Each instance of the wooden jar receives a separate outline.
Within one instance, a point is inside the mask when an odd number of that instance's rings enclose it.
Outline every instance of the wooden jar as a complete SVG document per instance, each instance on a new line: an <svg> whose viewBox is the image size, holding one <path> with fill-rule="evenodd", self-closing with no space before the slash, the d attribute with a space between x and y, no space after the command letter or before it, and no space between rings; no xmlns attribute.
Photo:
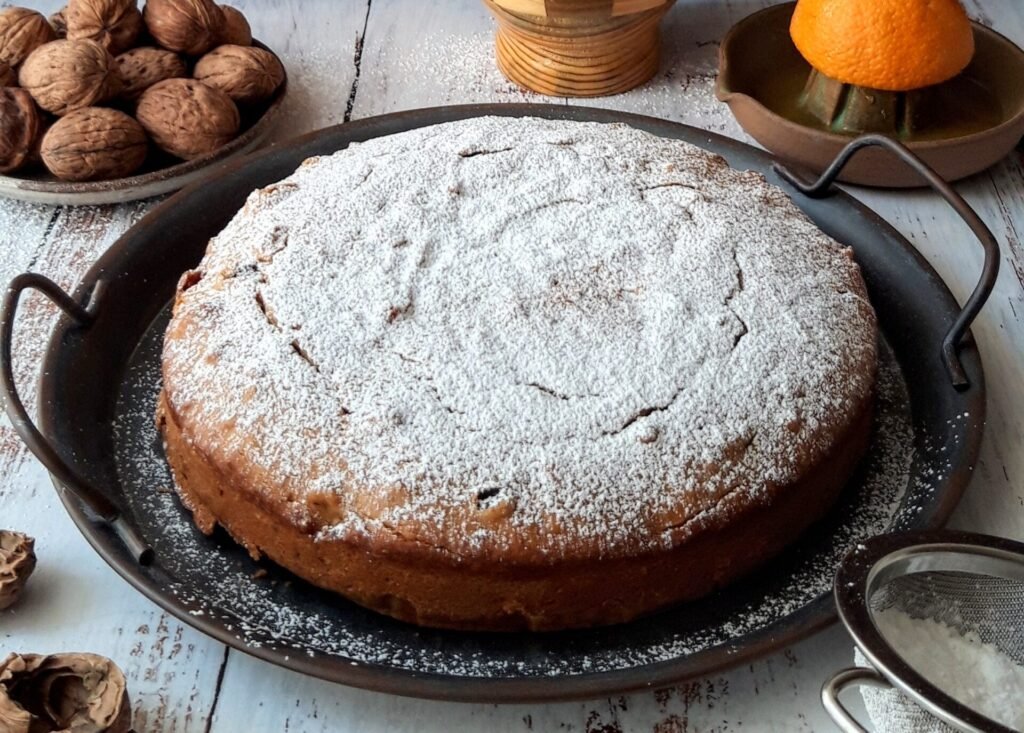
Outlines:
<svg viewBox="0 0 1024 733"><path fill-rule="evenodd" d="M483 0L497 19L496 54L499 68L514 83L545 95L583 97L611 95L627 91L647 81L657 72L659 64L659 23L675 0Z"/></svg>

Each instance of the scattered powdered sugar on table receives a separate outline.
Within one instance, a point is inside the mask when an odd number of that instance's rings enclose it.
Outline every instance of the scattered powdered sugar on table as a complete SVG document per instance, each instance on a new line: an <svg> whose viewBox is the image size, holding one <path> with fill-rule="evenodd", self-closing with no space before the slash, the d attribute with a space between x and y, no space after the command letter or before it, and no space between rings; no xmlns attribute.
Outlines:
<svg viewBox="0 0 1024 733"><path fill-rule="evenodd" d="M873 614L876 626L895 651L915 670L938 688L968 707L1012 729L1024 732L1024 669L995 645L983 642L975 632L968 630L964 633L949 625L933 618L915 618L894 607ZM865 691L865 701L871 713L877 707L878 723L889 720L883 713L885 700L875 700L875 696L888 696L896 693L880 690Z"/></svg>
<svg viewBox="0 0 1024 733"><path fill-rule="evenodd" d="M251 195L239 215L217 236L181 293L164 354L167 395L185 435L218 465L253 465L261 478L252 487L277 502L287 489L291 514L329 538L399 534L459 557L497 557L506 550L556 557L630 553L674 544L751 506L763 504L822 460L858 416L872 388L875 353L874 317L852 258L758 174L738 172L695 146L618 125L531 119L477 118L376 139L303 164L294 175ZM310 507L325 493L338 500L327 518Z"/></svg>
<svg viewBox="0 0 1024 733"><path fill-rule="evenodd" d="M365 71L365 97L360 98L357 108L363 115L394 110L382 105L392 98L415 99L415 107L470 102L535 102L560 103L560 98L547 97L519 87L503 76L496 63L493 22L486 17L479 25L438 22L424 30L413 44L387 44L387 58L378 60ZM696 18L679 7L664 20L661 63L658 73L652 79L632 90L613 97L572 99L571 104L587 106L624 108L633 112L691 124L751 142L725 104L718 101L715 95L719 40L729 26L728 16ZM402 87L402 94L389 94L393 87Z"/></svg>
<svg viewBox="0 0 1024 733"><path fill-rule="evenodd" d="M472 35L452 35L448 33L427 33L417 39L414 44L389 46L389 62L371 65L366 72L366 88L375 91L385 91L394 85L405 85L415 88L408 91L417 98L423 97L423 106L477 102L551 102L556 100L522 89L503 76L495 62L493 32L489 29ZM379 112L376 99L368 98L362 102L370 111ZM401 99L405 95L393 95Z"/></svg>

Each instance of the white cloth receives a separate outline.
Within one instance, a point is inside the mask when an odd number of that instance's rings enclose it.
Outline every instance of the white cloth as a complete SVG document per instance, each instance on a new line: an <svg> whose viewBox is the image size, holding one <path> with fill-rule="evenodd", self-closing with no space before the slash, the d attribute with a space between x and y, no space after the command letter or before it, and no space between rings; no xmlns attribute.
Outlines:
<svg viewBox="0 0 1024 733"><path fill-rule="evenodd" d="M901 692L895 689L879 688L863 684L860 689L868 715L877 733L957 733L956 729L934 717ZM863 667L872 667L861 653L859 649L855 649L855 665Z"/></svg>

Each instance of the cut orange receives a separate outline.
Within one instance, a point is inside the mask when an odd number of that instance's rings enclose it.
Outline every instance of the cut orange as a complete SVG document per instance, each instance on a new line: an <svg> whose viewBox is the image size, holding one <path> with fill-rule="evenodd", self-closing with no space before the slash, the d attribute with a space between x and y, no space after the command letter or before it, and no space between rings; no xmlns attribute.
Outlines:
<svg viewBox="0 0 1024 733"><path fill-rule="evenodd" d="M958 0L798 0L790 25L790 35L797 48L810 65L827 76L844 83L888 91L906 91L941 83L959 74L969 63L974 53L973 33L969 19Z"/></svg>

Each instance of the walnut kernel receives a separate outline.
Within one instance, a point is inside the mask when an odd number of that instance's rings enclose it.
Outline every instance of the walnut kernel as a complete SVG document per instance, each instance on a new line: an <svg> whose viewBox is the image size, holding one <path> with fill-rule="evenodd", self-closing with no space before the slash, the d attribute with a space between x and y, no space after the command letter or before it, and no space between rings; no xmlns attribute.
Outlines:
<svg viewBox="0 0 1024 733"><path fill-rule="evenodd" d="M21 533L0 529L0 610L10 607L18 600L28 579L35 567L34 539ZM0 722L4 721L2 715L0 715Z"/></svg>
<svg viewBox="0 0 1024 733"><path fill-rule="evenodd" d="M128 733L132 728L130 704L125 677L116 664L102 656L85 653L71 653L48 655L12 653L0 663L0 721L10 733L32 733L76 731L98 733Z"/></svg>

